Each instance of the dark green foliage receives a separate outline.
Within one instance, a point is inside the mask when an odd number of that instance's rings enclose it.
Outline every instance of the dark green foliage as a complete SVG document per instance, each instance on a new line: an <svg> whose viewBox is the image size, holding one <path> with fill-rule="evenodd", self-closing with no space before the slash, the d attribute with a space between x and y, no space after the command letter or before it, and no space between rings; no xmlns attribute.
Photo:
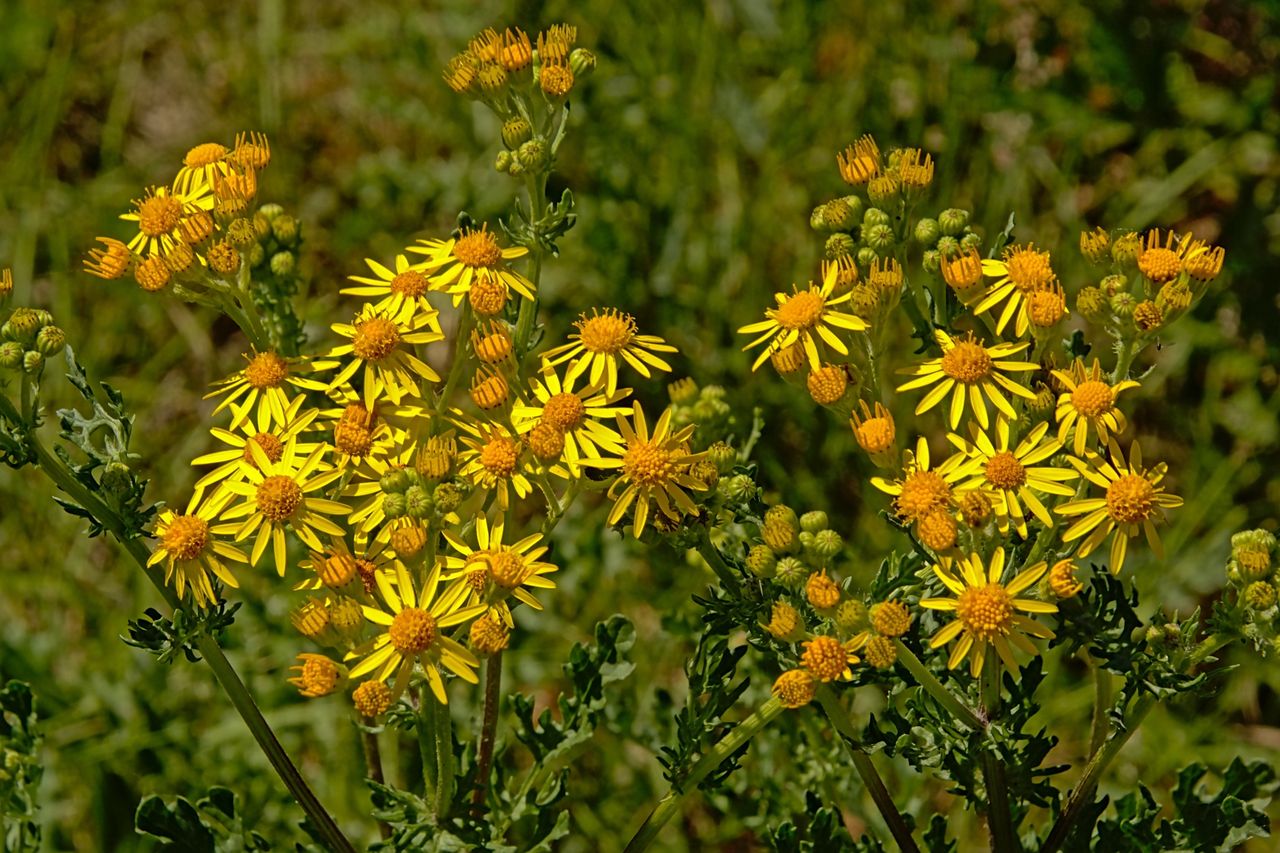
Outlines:
<svg viewBox="0 0 1280 853"><path fill-rule="evenodd" d="M215 605L203 608L186 608L175 610L172 617L165 616L154 608L148 608L142 617L129 621L129 636L122 638L127 645L147 651L163 663L171 663L181 654L190 662L199 662L200 656L196 649L197 638L206 634L218 638L234 621L236 612L243 603L238 602L229 606L225 598L219 596Z"/></svg>
<svg viewBox="0 0 1280 853"><path fill-rule="evenodd" d="M0 691L0 753L4 759L3 770L0 774L0 830L3 834L4 849L15 853L40 850L42 833L38 818L37 791L44 772L39 752L42 741L33 693L26 683L14 680L7 683Z"/></svg>
<svg viewBox="0 0 1280 853"><path fill-rule="evenodd" d="M139 804L135 817L135 827L138 833L160 839L159 849L168 853L239 853L243 851L268 851L273 846L260 834L245 826L243 815L238 812L236 795L228 789L214 786L194 804L179 796L170 805L158 796L147 797Z"/></svg>

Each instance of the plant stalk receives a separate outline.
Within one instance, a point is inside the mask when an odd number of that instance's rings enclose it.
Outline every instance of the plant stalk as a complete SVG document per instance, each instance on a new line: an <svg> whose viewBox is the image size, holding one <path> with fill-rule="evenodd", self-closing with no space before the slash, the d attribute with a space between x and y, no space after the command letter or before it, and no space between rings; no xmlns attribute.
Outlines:
<svg viewBox="0 0 1280 853"><path fill-rule="evenodd" d="M385 784L385 776L383 770L380 748L377 735L372 729L376 722L371 718L359 717L357 723L360 729L362 749L365 757L367 778L379 784ZM377 823L380 836L384 840L391 837L391 830L389 824L379 819Z"/></svg>
<svg viewBox="0 0 1280 853"><path fill-rule="evenodd" d="M476 782L476 788L473 794L473 810L478 818L482 813L488 790L488 782L493 760L499 706L502 669L502 651L489 658L485 666L485 686L481 738L478 752Z"/></svg>
<svg viewBox="0 0 1280 853"><path fill-rule="evenodd" d="M970 728L976 730L984 729L984 724L977 714L962 700L944 686L900 640L895 639L894 643L898 654L898 658L923 688L958 720Z"/></svg>

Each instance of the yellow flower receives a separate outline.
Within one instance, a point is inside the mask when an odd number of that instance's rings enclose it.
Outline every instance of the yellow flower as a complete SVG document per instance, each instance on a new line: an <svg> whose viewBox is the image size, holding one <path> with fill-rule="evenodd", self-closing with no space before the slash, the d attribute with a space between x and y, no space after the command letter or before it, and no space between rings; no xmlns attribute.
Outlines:
<svg viewBox="0 0 1280 853"><path fill-rule="evenodd" d="M511 502L510 491L514 490L518 497L523 498L531 493L532 485L525 473L528 463L522 442L503 425L473 424L461 416L454 421L466 434L461 437L463 448L459 453L459 475L470 482L474 488L496 494L498 507L505 511Z"/></svg>
<svg viewBox="0 0 1280 853"><path fill-rule="evenodd" d="M639 334L635 320L631 315L609 308L601 312L594 308L590 317L584 312L575 323L577 333L569 335L567 343L543 353L545 366L555 366L565 362L571 362L564 381L571 383L580 375L587 374L589 385L598 386L603 381L605 390L610 396L618 390L618 363L620 358L647 379L651 376L650 367L670 373L672 366L654 353L675 353L676 349L657 336Z"/></svg>
<svg viewBox="0 0 1280 853"><path fill-rule="evenodd" d="M1045 437L1050 425L1046 421L1038 425L1016 446L1011 447L1010 424L1005 418L997 418L995 441L972 425L970 431L973 441L968 441L953 433L947 438L970 459L968 470L974 476L962 485L966 488L979 488L987 492L992 502L1000 532L1007 535L1011 519L1014 527L1025 540L1028 535L1024 505L1047 527L1053 527L1054 520L1036 493L1071 497L1075 489L1062 484L1079 478L1077 472L1070 469L1049 467L1041 465L1062 448L1058 440Z"/></svg>
<svg viewBox="0 0 1280 853"><path fill-rule="evenodd" d="M215 465L219 466L202 476L194 486L197 495L218 482L243 480L244 464L254 465L254 457L248 445L255 443L271 462L279 462L289 441L297 440L316 418L317 412L314 408L301 412L306 397L299 395L285 407L283 420L277 421L267 407L259 407L255 417L242 417L241 407L232 405L233 423L238 423L238 429L210 428L211 435L231 448L201 455L191 461L192 466ZM296 450L301 455L308 455L320 446L317 442L298 440Z"/></svg>
<svg viewBox="0 0 1280 853"><path fill-rule="evenodd" d="M331 483L341 475L337 470L323 471L325 446L318 447L303 460L299 460L296 439L287 443L279 460L272 462L256 442L247 443L253 462L240 462L245 479L225 482L226 490L244 499L224 512L222 518L233 522L214 529L218 533L233 533L236 541L243 541L258 532L249 561L256 566L269 542L272 546L277 573L283 578L287 565L287 547L286 530L290 529L310 548L320 550L323 546L315 531L337 536L345 535L344 529L324 516L349 514L352 510L344 504L318 497L313 494ZM233 521L247 516L241 523Z"/></svg>
<svg viewBox="0 0 1280 853"><path fill-rule="evenodd" d="M349 276L360 285L341 288L340 293L365 297L382 297L372 305L374 311L391 317L397 324L408 325L416 312L435 313L427 297L431 282L423 271L425 263L410 265L405 255L401 254L394 259L394 271L371 259L364 260L376 277Z"/></svg>
<svg viewBox="0 0 1280 853"><path fill-rule="evenodd" d="M510 608L505 599L512 596L534 610L543 610L542 605L529 589L555 589L555 583L544 576L559 570L557 566L542 559L549 549L537 532L509 545L504 545L504 520L500 515L491 524L484 514L476 517L474 528L476 547L472 548L463 538L453 531L445 530L444 535L449 545L462 556L444 556L445 570L441 580L455 582L470 592L468 600L473 604L484 604L510 629L513 625Z"/></svg>
<svg viewBox="0 0 1280 853"><path fill-rule="evenodd" d="M824 683L839 680L848 680L852 678L851 665L860 662L860 658L854 653L852 641L841 643L838 639L828 636L816 636L803 643L803 652L800 659L801 666L819 681Z"/></svg>
<svg viewBox="0 0 1280 853"><path fill-rule="evenodd" d="M869 135L865 135L837 155L838 168L843 179L848 183L855 185L867 183L870 179L879 173L880 165L880 152L873 138Z"/></svg>
<svg viewBox="0 0 1280 853"><path fill-rule="evenodd" d="M1140 447L1137 441L1132 442L1128 461L1113 438L1108 443L1110 461L1090 450L1083 461L1075 458L1068 459L1088 481L1105 490L1105 496L1068 502L1057 507L1056 512L1065 516L1081 516L1063 534L1064 543L1085 537L1076 556L1085 558L1109 535L1114 534L1111 545L1109 567L1113 574L1120 573L1126 554L1128 539L1142 531L1156 556L1163 558L1163 550L1154 522L1163 518L1164 510L1182 506L1183 499L1166 492L1160 484L1168 468L1163 462L1152 468L1144 468Z"/></svg>
<svg viewBox="0 0 1280 853"><path fill-rule="evenodd" d="M882 467L891 467L895 461L896 432L895 423L891 413L879 402L874 403L874 410L869 409L865 401L859 400L860 412L851 412L850 424L858 444L876 464Z"/></svg>
<svg viewBox="0 0 1280 853"><path fill-rule="evenodd" d="M576 378L562 381L553 367L545 367L532 381L532 401L517 401L512 412L513 424L520 434L525 435L542 423L562 432L564 440L564 453L569 471L575 475L580 471L579 463L582 459L601 458L604 452L618 454L622 452L622 436L602 420L614 421L619 415L629 412L629 407L614 405L630 394L630 389L619 389L611 394L596 386L574 390Z"/></svg>
<svg viewBox="0 0 1280 853"><path fill-rule="evenodd" d="M852 291L839 296L834 294L838 270L834 265L829 268L820 288L811 282L805 291L793 287L793 294L775 293L777 307L766 310L767 319L741 327L738 334L760 335L744 347L743 352L769 341L751 366L754 372L775 353L797 343L802 346L812 370L818 370L822 362L819 346L819 339L837 353L848 356L849 351L846 345L833 330L863 331L870 327L867 322L853 314L830 310L833 306L850 301Z"/></svg>
<svg viewBox="0 0 1280 853"><path fill-rule="evenodd" d="M426 410L418 406L406 405L394 405L388 402L379 402L370 410L351 386L345 385L329 392L338 407L321 411L321 428L331 432L335 467L342 470L348 467L365 468L360 476L380 476L386 467L380 464L372 475L368 473L368 464L375 460L384 461L396 454L407 437L409 428L427 416Z"/></svg>
<svg viewBox="0 0 1280 853"><path fill-rule="evenodd" d="M419 380L438 382L440 378L431 367L408 351L408 345L424 344L444 339L434 311L420 313L407 322L400 322L366 304L352 324L333 324L331 329L351 342L331 349L329 357L350 356L350 362L336 374L328 387L336 388L351 379L363 365L362 389L365 406L370 409L376 401L384 396L397 405L405 396L420 397Z"/></svg>
<svg viewBox="0 0 1280 853"><path fill-rule="evenodd" d="M934 565L934 572L946 588L955 594L955 598L923 598L919 603L924 608L955 612L956 619L934 633L929 646L936 649L959 637L948 660L948 668L955 668L968 655L971 675L977 677L982 671L988 647L994 648L999 658L1010 671L1018 671L1018 665L1013 656L1011 644L1032 655L1040 653L1027 637L1052 638L1054 633L1021 613L1056 613L1058 608L1053 604L1016 596L1037 582L1047 569L1047 563L1040 562L1024 570L1007 583L1002 582L1005 564L1004 548L997 548L986 570L980 555L974 553L958 562L959 575L940 566Z"/></svg>
<svg viewBox="0 0 1280 853"><path fill-rule="evenodd" d="M903 475L892 481L879 476L871 477L872 485L895 498L894 509L899 518L905 521L920 521L937 509L950 509L955 501L953 490L968 473L963 453L955 453L935 468L931 467L930 451L925 437L918 437L914 454L910 449L903 452Z"/></svg>
<svg viewBox="0 0 1280 853"><path fill-rule="evenodd" d="M160 186L150 188L144 197L133 202L134 208L131 212L121 215L120 219L137 223L138 231L128 242L128 248L139 255L159 255L181 240L180 227L184 218L189 215L213 209L214 201L208 184L197 184L187 191Z"/></svg>
<svg viewBox="0 0 1280 853"><path fill-rule="evenodd" d="M182 167L175 178L174 187L180 191L187 192L202 185L212 187L217 179L230 173L232 167L228 160L231 150L219 143L208 142L197 145L189 150L184 158Z"/></svg>
<svg viewBox="0 0 1280 853"><path fill-rule="evenodd" d="M998 279L990 284L973 309L975 315L984 313L1004 301L1005 306L996 326L997 333L1002 332L1009 321L1017 313L1016 334L1020 337L1026 334L1030 321L1024 303L1031 293L1049 285L1057 279L1051 267L1049 252L1037 250L1033 245L1015 245L1006 249L1001 260L986 259L981 262L984 275Z"/></svg>
<svg viewBox="0 0 1280 853"><path fill-rule="evenodd" d="M1073 452L1078 456L1084 454L1090 428L1097 434L1100 445L1108 442L1109 436L1124 432L1127 427L1125 416L1114 404L1120 392L1140 386L1137 381L1125 380L1112 385L1105 380L1097 358L1087 370L1082 360L1076 359L1069 373L1055 369L1052 375L1068 389L1059 396L1056 413L1059 429L1058 438L1065 446L1074 426Z"/></svg>
<svg viewBox="0 0 1280 853"><path fill-rule="evenodd" d="M257 352L243 353L247 366L228 377L213 384L213 389L204 399L222 396L222 400L214 410L214 415L238 401L242 405L233 409L233 418L229 428L235 429L254 412L256 407L259 423L266 412L279 425L286 425L288 420L286 414L289 404L288 385L307 390L324 390L327 384L299 375L302 370L325 370L336 366L336 362L314 362L309 359L284 357L272 350Z"/></svg>
<svg viewBox="0 0 1280 853"><path fill-rule="evenodd" d="M1010 358L1026 349L1028 344L1001 343L988 347L978 342L971 333L964 339L954 339L943 330L935 329L935 337L944 354L939 358L927 360L919 366L901 371L916 376L898 387L898 391L912 390L934 385L916 407L915 414L919 415L938 404L950 393L949 425L957 429L967 401L984 430L989 424L987 400L1010 420L1016 420L1017 414L1003 392L1034 400L1034 393L1005 376L1003 372L1018 372L1038 369L1039 365L1031 362L1017 361Z"/></svg>
<svg viewBox="0 0 1280 853"><path fill-rule="evenodd" d="M372 594L376 588L376 576L383 574L394 580L396 576L397 559L387 543L378 539L366 541L357 538L355 551L350 548L344 536L329 536L330 544L328 548L310 551L309 556L299 564L300 568L314 573L294 586L294 590L318 590L324 588L340 591L358 581L366 594Z"/></svg>
<svg viewBox="0 0 1280 853"><path fill-rule="evenodd" d="M189 584L195 604L202 606L215 603L216 597L207 573L211 572L229 587L238 588L238 582L224 561L245 563L249 560L241 550L218 538L219 531L211 528L210 524L227 503L231 495L216 495L202 502L200 494L195 493L182 514L167 508L159 513L153 535L159 542L148 560L148 566L165 563L165 583L172 583L180 599Z"/></svg>
<svg viewBox="0 0 1280 853"><path fill-rule="evenodd" d="M385 629L380 635L347 653L345 660L361 659L350 670L349 677L353 679L368 675L372 680L385 682L393 677L392 701L400 696L408 685L416 663L421 665L436 699L443 704L448 704L440 666L471 683L479 683L474 670L480 663L470 651L446 635L444 629L463 624L484 612L484 605L464 607L465 588L456 587L440 591L440 565L437 561L431 568L419 596L408 571L400 564L395 585L383 574L376 575L376 583L384 606L363 606L366 620Z"/></svg>
<svg viewBox="0 0 1280 853"><path fill-rule="evenodd" d="M420 246L410 247L408 251L428 256L421 266L430 272L431 288L451 294L454 306L460 305L477 281L494 281L530 300L535 298L534 285L529 279L511 269L507 262L523 256L529 251L524 247L502 248L493 233L488 231L486 225L477 230L466 229L460 237L443 242L433 240L419 241Z"/></svg>
<svg viewBox="0 0 1280 853"><path fill-rule="evenodd" d="M307 698L318 698L332 693L341 688L345 679L344 668L326 656L310 653L302 653L297 656L300 663L290 668L299 674L288 679L289 683L298 688L300 694Z"/></svg>
<svg viewBox="0 0 1280 853"><path fill-rule="evenodd" d="M583 460L583 464L596 467L621 469L621 474L610 487L609 496L616 501L607 519L610 525L617 524L634 502L633 534L640 538L648 519L651 499L655 501L661 513L673 522L678 522L682 514L697 514L698 508L685 490L705 491L708 486L688 473L689 464L706 456L689 452L687 443L695 428L693 424L671 432L671 409L664 410L651 435L640 402L634 402L632 424L621 414L616 421L625 443L625 449L620 458L606 458Z"/></svg>

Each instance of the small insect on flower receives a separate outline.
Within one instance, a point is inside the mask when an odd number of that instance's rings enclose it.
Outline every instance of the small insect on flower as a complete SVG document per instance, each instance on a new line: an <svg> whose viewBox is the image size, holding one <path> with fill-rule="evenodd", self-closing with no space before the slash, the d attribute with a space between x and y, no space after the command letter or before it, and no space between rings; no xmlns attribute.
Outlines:
<svg viewBox="0 0 1280 853"><path fill-rule="evenodd" d="M555 589L555 583L544 576L557 572L558 566L542 559L550 551L541 534L534 533L511 544L504 544L504 519L500 515L492 522L483 514L476 517L474 529L476 546L472 547L458 534L448 529L443 535L459 556L445 556L442 581L457 583L470 591L470 604L486 604L510 631L514 624L507 598L512 597L535 610L543 610L541 602L532 594L531 589ZM474 573L484 573L478 578Z"/></svg>
<svg viewBox="0 0 1280 853"><path fill-rule="evenodd" d="M508 261L527 255L527 248L518 246L503 248L493 233L484 224L479 230L467 229L457 238L443 242L431 240L419 241L419 246L409 247L408 251L427 256L421 267L430 274L432 289L449 293L456 307L478 282L495 282L531 300L535 298L534 285L529 279L509 268Z"/></svg>
<svg viewBox="0 0 1280 853"><path fill-rule="evenodd" d="M232 588L238 588L238 581L225 562L248 563L248 557L239 549L219 538L222 534L210 526L230 500L231 494L215 495L204 501L198 491L181 514L167 508L161 511L157 519L154 534L158 544L148 560L148 567L163 563L165 568L165 583L172 584L180 599L189 585L196 605L204 606L214 603L216 598L209 576L209 572Z"/></svg>
<svg viewBox="0 0 1280 853"><path fill-rule="evenodd" d="M1078 457L1084 454L1090 431L1096 434L1100 445L1105 445L1112 435L1123 433L1128 426L1125 417L1115 404L1119 394L1126 390L1139 387L1139 382L1126 379L1114 384L1106 380L1097 358L1087 370L1082 360L1077 359L1068 371L1054 370L1052 375L1067 389L1059 396L1056 412L1059 442L1066 445L1074 427L1074 436L1070 447Z"/></svg>
<svg viewBox="0 0 1280 853"><path fill-rule="evenodd" d="M384 397L398 405L405 396L420 397L420 380L439 382L439 377L432 368L409 351L409 346L429 343L443 339L435 311L418 313L408 322L402 322L366 304L351 324L333 324L332 330L351 342L331 349L327 356L333 358L348 357L349 361L333 378L328 387L335 388L348 381L363 367L362 382L363 399L367 409Z"/></svg>
<svg viewBox="0 0 1280 853"><path fill-rule="evenodd" d="M569 335L567 343L543 353L544 365L550 367L566 362L571 363L564 377L568 384L585 373L591 386L603 386L607 394L613 395L618 390L618 369L620 358L647 379L651 377L651 368L670 373L672 366L655 353L674 353L678 350L657 336L639 334L635 319L629 314L608 307L602 312L594 308L590 317L584 312L575 323L576 333Z"/></svg>
<svg viewBox="0 0 1280 853"><path fill-rule="evenodd" d="M245 367L228 377L213 384L213 389L204 399L223 397L214 411L214 415L228 407L232 407L233 417L227 428L234 430L256 413L258 424L266 416L279 426L287 426L289 422L288 411L290 404L288 385L305 390L325 390L326 383L309 378L303 374L312 370L326 370L336 366L338 362L319 362L306 358L287 358L272 350L260 352L254 349L243 355L247 362Z"/></svg>
<svg viewBox="0 0 1280 853"><path fill-rule="evenodd" d="M364 260L375 277L361 276L349 276L358 286L343 287L339 293L364 297L380 297L373 305L373 310L390 317L397 323L404 325L410 324L415 313L435 313L427 297L432 282L424 271L425 263L411 265L404 254L396 255L393 270L372 259Z"/></svg>
<svg viewBox="0 0 1280 853"><path fill-rule="evenodd" d="M934 633L929 646L936 649L958 638L948 660L948 668L954 668L968 656L971 676L981 675L988 648L993 648L1010 673L1018 671L1011 644L1032 655L1040 652L1027 636L1049 639L1054 637L1053 632L1021 613L1055 613L1058 608L1054 604L1016 596L1037 582L1048 568L1044 561L1025 569L1008 582L1003 582L1005 555L1004 548L997 548L986 568L980 554L972 554L958 562L959 575L935 564L934 572L946 588L955 594L955 598L922 598L919 605L929 609L954 612L956 619Z"/></svg>
<svg viewBox="0 0 1280 853"><path fill-rule="evenodd" d="M699 509L685 490L706 491L708 485L688 474L689 465L705 457L705 453L696 454L689 452L687 443L695 428L692 424L671 432L671 409L664 410L651 435L640 402L633 402L631 423L622 415L618 416L617 423L626 447L620 458L615 457L584 460L582 464L595 467L620 469L621 473L610 488L608 495L616 501L608 517L608 524L616 525L634 504L633 535L640 538L649 516L651 499L656 502L659 510L670 521L678 523L682 514L696 515Z"/></svg>
<svg viewBox="0 0 1280 853"><path fill-rule="evenodd" d="M1151 468L1144 468L1140 446L1136 440L1131 444L1128 461L1115 439L1108 441L1109 460L1089 450L1084 460L1069 458L1070 462L1088 481L1105 490L1105 496L1069 502L1056 507L1056 512L1067 517L1080 516L1063 534L1064 543L1083 538L1077 557L1087 557L1108 535L1112 535L1109 568L1113 574L1120 574L1126 554L1128 539L1143 531L1153 552L1163 560L1164 552L1154 522L1163 519L1164 510L1181 506L1184 499L1166 492L1161 484L1168 467L1162 462Z"/></svg>
<svg viewBox="0 0 1280 853"><path fill-rule="evenodd" d="M830 310L833 306L848 302L852 292L834 295L839 267L831 265L820 288L811 282L805 290L794 288L792 294L774 293L777 307L766 310L766 320L738 328L738 334L759 335L744 347L743 352L768 342L752 364L752 371L756 370L775 353L797 343L802 347L811 369L818 370L822 362L819 341L841 355L849 355L848 347L833 330L864 331L870 327L865 320L853 314Z"/></svg>
<svg viewBox="0 0 1280 853"><path fill-rule="evenodd" d="M1028 344L999 343L989 347L982 344L970 333L966 338L957 340L941 329L935 329L935 337L943 353L940 358L930 359L915 367L900 371L917 377L897 387L898 391L913 390L933 385L916 407L915 414L919 415L940 403L951 393L948 422L953 429L957 428L968 403L981 427L987 428L990 421L987 406L987 400L1008 419L1016 421L1017 415L1005 394L1034 399L1035 393L1006 376L1003 372L1021 372L1039 369L1039 364L1010 359L1027 348Z"/></svg>
<svg viewBox="0 0 1280 853"><path fill-rule="evenodd" d="M373 680L385 682L394 677L390 701L399 697L408 685L416 664L421 665L436 698L442 705L448 702L440 667L471 683L479 683L475 671L480 663L470 651L445 634L445 629L464 624L485 612L485 605L464 606L466 589L458 586L441 590L440 563L436 562L431 568L419 594L407 569L400 564L395 583L381 574L376 577L381 603L363 608L366 619L385 630L376 637L349 652L345 660L360 660L351 667L348 677L356 679L366 676Z"/></svg>

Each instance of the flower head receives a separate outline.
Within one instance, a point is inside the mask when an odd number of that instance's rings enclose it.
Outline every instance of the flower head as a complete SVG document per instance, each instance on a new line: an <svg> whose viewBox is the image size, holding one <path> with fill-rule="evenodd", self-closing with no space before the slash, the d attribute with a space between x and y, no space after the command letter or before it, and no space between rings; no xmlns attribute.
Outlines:
<svg viewBox="0 0 1280 853"><path fill-rule="evenodd" d="M1052 375L1067 389L1059 396L1056 413L1059 441L1065 446L1074 427L1074 437L1070 447L1077 456L1084 454L1090 431L1096 433L1099 443L1105 445L1111 435L1123 433L1128 425L1125 417L1116 405L1118 395L1128 389L1139 387L1139 383L1132 380L1124 380L1113 384L1106 379L1097 358L1087 370L1081 360L1077 359L1068 371L1054 370Z"/></svg>
<svg viewBox="0 0 1280 853"><path fill-rule="evenodd" d="M965 339L955 339L941 329L936 329L935 336L943 355L903 371L916 377L897 387L898 392L932 386L916 407L915 414L921 414L940 403L950 394L949 423L953 429L958 426L967 404L972 409L979 424L985 429L989 424L987 400L1008 419L1016 421L1017 415L1005 394L1034 399L1034 393L1006 376L1005 372L1019 372L1039 369L1039 364L1011 359L1026 348L1028 344L999 343L989 347L980 343L971 333Z"/></svg>
<svg viewBox="0 0 1280 853"><path fill-rule="evenodd" d="M545 576L558 570L558 566L543 559L549 550L541 534L534 533L513 543L504 543L504 519L500 516L492 522L483 514L476 517L474 529L475 548L454 531L445 531L445 538L458 556L445 556L443 580L460 584L469 591L469 602L486 604L492 613L510 630L514 625L507 599L512 597L535 610L543 610L542 604L530 590L555 588L555 583Z"/></svg>
<svg viewBox="0 0 1280 853"><path fill-rule="evenodd" d="M215 427L209 431L212 436L228 447L198 456L191 461L192 466L218 465L196 481L195 490L199 495L210 487L229 481L238 481L244 478L244 463L256 464L249 443L255 443L271 462L279 462L289 441L296 441L296 451L301 455L308 455L320 447L319 443L301 438L317 417L317 410L309 408L304 412L305 396L298 395L284 407L282 419L277 419L269 407L260 406L254 415L245 417L242 410L250 405L247 401L243 407L231 406L234 427L227 429Z"/></svg>
<svg viewBox="0 0 1280 853"><path fill-rule="evenodd" d="M553 366L566 362L571 363L564 377L569 383L585 373L591 386L603 385L606 392L611 395L618 391L618 361L624 361L643 376L649 379L652 368L670 373L672 366L655 353L675 353L677 349L656 336L640 334L634 318L630 315L611 308L602 312L594 309L590 317L584 312L575 323L576 333L569 336L568 343L547 351L543 356L545 365Z"/></svg>
<svg viewBox="0 0 1280 853"><path fill-rule="evenodd" d="M741 327L738 334L759 335L744 347L744 351L768 343L752 363L752 371L756 370L775 353L795 344L801 345L812 370L818 370L822 363L819 341L840 355L849 355L848 347L833 330L862 331L870 327L867 322L854 314L831 310L833 306L850 301L851 292L835 295L838 267L832 264L828 269L821 286L815 286L811 281L804 291L794 287L791 294L775 293L776 307L765 310L768 319Z"/></svg>
<svg viewBox="0 0 1280 853"><path fill-rule="evenodd" d="M617 454L622 452L622 436L605 421L613 423L618 416L630 411L629 407L616 405L630 394L630 389L618 389L612 394L597 386L575 387L581 375L572 380L562 380L554 368L544 367L539 376L533 378L531 384L532 398L527 402L522 400L516 403L511 413L513 423L519 433L529 435L538 428L553 431L562 438L564 458L571 473L578 473L581 459L601 458L605 453Z"/></svg>
<svg viewBox="0 0 1280 853"><path fill-rule="evenodd" d="M371 259L364 260L375 277L351 275L350 279L359 285L341 288L340 293L365 297L380 297L373 304L373 311L385 314L401 324L410 324L416 312L435 313L427 297L432 282L423 270L424 264L411 265L404 254L395 256L394 270Z"/></svg>
<svg viewBox="0 0 1280 853"><path fill-rule="evenodd" d="M233 430L257 413L257 423L261 423L264 416L281 426L288 424L289 386L306 390L323 390L327 385L304 375L309 371L331 369L337 362L319 362L304 358L285 357L273 350L259 351L253 349L244 355L245 367L213 385L213 389L204 399L222 397L214 413L232 406L233 416L228 428Z"/></svg>
<svg viewBox="0 0 1280 853"><path fill-rule="evenodd" d="M901 476L893 480L878 476L871 478L872 485L893 497L895 512L902 521L919 522L937 509L951 509L955 503L954 489L968 473L963 454L957 452L933 468L927 441L919 436L914 452L904 450Z"/></svg>
<svg viewBox="0 0 1280 853"><path fill-rule="evenodd" d="M327 356L335 358L348 357L348 362L331 380L328 388L336 388L349 380L363 367L362 392L367 409L384 397L397 405L405 396L420 397L420 380L438 382L439 377L431 367L410 352L410 347L444 339L435 312L419 312L406 322L366 304L351 324L334 324L331 329L351 342L332 349Z"/></svg>
<svg viewBox="0 0 1280 853"><path fill-rule="evenodd" d="M210 572L233 589L240 586L225 561L245 563L249 560L242 551L220 538L222 534L211 528L211 524L227 504L230 495L217 495L202 501L198 491L181 514L167 508L158 515L154 532L157 544L148 561L148 567L164 563L166 583L172 583L180 599L189 585L195 604L202 606L214 603L216 598L209 576Z"/></svg>
<svg viewBox="0 0 1280 853"><path fill-rule="evenodd" d="M530 301L535 298L534 285L529 279L511 269L508 262L526 255L529 250L519 246L503 248L494 233L483 226L479 229L466 229L456 238L445 241L419 241L419 246L410 247L408 251L427 256L421 267L429 273L432 288L450 294L456 307L479 282L500 285L503 290L511 289Z"/></svg>
<svg viewBox="0 0 1280 853"><path fill-rule="evenodd" d="M181 226L185 218L213 208L214 200L208 183L197 183L186 190L160 186L149 189L142 199L135 200L133 210L119 217L137 224L138 233L128 241L128 248L139 255L158 256L181 239Z"/></svg>
<svg viewBox="0 0 1280 853"><path fill-rule="evenodd" d="M1005 306L996 325L997 332L1001 334L1016 313L1016 334L1020 337L1026 334L1031 318L1026 308L1029 295L1056 283L1056 275L1052 269L1049 252L1036 249L1033 245L1015 245L1006 249L1001 260L989 259L981 261L983 274L996 279L986 289L973 307L974 314L982 314L1003 302Z"/></svg>

